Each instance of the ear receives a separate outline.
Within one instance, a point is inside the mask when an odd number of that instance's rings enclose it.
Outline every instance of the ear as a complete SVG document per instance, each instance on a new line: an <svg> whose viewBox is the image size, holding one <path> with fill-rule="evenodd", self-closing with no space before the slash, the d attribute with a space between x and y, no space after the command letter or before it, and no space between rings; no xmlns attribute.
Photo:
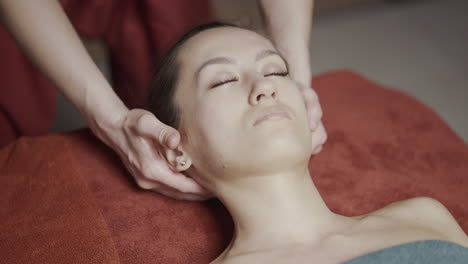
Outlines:
<svg viewBox="0 0 468 264"><path fill-rule="evenodd" d="M183 148L179 145L176 149L172 149L166 148L165 151L165 156L166 160L171 167L176 171L180 172L185 171L192 165L192 161L190 157L187 153L187 152L183 150Z"/></svg>

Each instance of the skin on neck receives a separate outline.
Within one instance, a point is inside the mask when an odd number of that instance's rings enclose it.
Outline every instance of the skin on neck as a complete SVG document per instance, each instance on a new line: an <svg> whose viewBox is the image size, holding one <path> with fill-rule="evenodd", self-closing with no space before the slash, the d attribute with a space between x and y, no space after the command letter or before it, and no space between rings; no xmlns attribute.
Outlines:
<svg viewBox="0 0 468 264"><path fill-rule="evenodd" d="M251 252L283 248L288 246L317 244L327 237L351 225L355 219L335 214L328 208L311 179L307 166L304 164L296 169L268 175L253 175L249 177L239 177L237 181L219 186L219 193L218 197L226 207L233 217L235 227L233 239L221 256L225 257L243 254Z"/></svg>

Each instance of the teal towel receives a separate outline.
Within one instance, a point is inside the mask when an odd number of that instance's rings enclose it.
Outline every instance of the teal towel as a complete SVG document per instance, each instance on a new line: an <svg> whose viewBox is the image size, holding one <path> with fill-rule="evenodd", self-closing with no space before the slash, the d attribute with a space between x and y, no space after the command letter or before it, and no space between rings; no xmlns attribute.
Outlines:
<svg viewBox="0 0 468 264"><path fill-rule="evenodd" d="M452 264L468 264L468 248L462 246L452 242L439 240L426 240L422 241L411 242L387 248L369 253L344 262L344 264L368 264L372 263L395 264L404 264L408 263L417 264L439 264L443 263Z"/></svg>

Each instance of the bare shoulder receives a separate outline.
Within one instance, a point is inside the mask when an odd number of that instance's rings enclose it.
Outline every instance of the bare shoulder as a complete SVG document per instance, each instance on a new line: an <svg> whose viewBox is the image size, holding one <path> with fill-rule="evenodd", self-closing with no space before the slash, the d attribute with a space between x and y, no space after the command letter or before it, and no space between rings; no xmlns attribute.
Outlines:
<svg viewBox="0 0 468 264"><path fill-rule="evenodd" d="M378 214L395 217L403 221L420 226L424 226L434 231L439 233L442 237L446 237L450 241L457 243L466 247L468 247L468 237L455 219L446 207L436 199L428 197L417 197L393 203L375 212Z"/></svg>

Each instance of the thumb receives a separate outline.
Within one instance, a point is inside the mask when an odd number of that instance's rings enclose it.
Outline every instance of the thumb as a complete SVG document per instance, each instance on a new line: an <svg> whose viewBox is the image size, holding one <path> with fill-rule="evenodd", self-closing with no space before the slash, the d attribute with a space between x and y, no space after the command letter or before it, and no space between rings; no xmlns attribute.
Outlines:
<svg viewBox="0 0 468 264"><path fill-rule="evenodd" d="M137 130L139 134L148 138L152 138L162 145L171 149L175 149L179 144L180 139L180 135L178 131L172 127L169 126L159 121L154 115L150 113L145 111L145 113L138 118Z"/></svg>
<svg viewBox="0 0 468 264"><path fill-rule="evenodd" d="M176 149L180 142L180 136L179 132L175 129L169 126L165 125L161 125L159 131L157 131L159 143L170 149Z"/></svg>

